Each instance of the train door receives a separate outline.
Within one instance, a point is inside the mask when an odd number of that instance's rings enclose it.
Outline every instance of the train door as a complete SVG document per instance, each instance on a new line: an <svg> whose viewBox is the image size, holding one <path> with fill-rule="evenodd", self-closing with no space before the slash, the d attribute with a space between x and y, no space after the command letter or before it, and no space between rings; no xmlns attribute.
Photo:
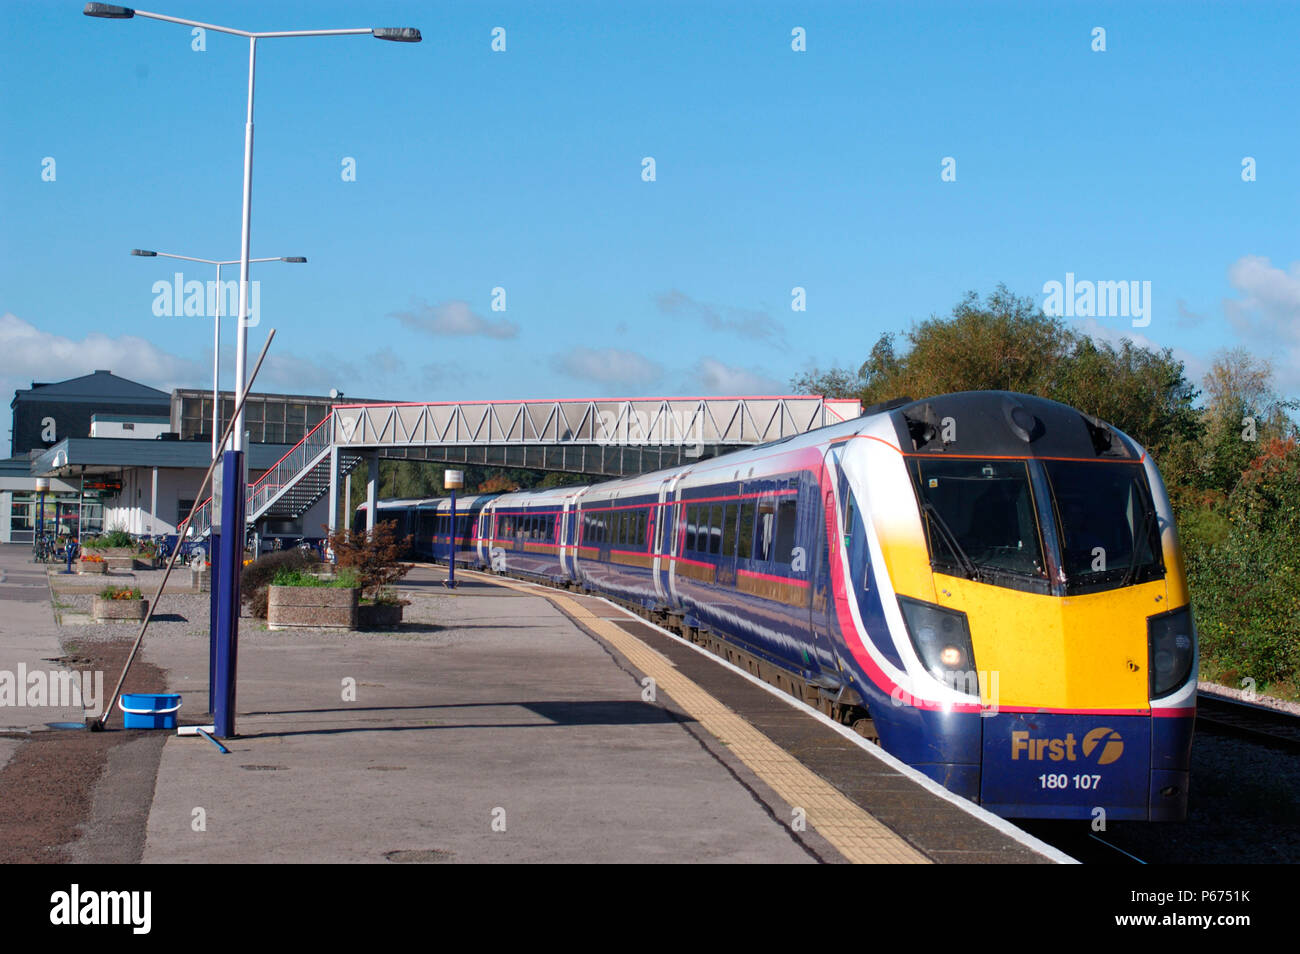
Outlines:
<svg viewBox="0 0 1300 954"><path fill-rule="evenodd" d="M560 548L562 568L567 576L575 581L579 580L579 568L578 549L580 541L580 529L582 518L581 500L588 488L583 489L565 499L563 525L564 541Z"/></svg>
<svg viewBox="0 0 1300 954"><path fill-rule="evenodd" d="M676 605L678 601L675 590L675 559L679 534L675 517L679 495L677 488L686 471L666 478L660 485L658 496L658 506L654 508L654 525L652 539L654 547L653 574L656 597L663 604Z"/></svg>
<svg viewBox="0 0 1300 954"><path fill-rule="evenodd" d="M829 478L823 491L814 474L807 475L811 481L809 499L820 503L814 505L815 519L809 526L809 629L818 659L818 667L835 683L841 682L833 637L833 617L834 595L830 561L836 558L841 540L837 505L831 483L838 472L838 451L834 448L828 448L824 460L824 471Z"/></svg>
<svg viewBox="0 0 1300 954"><path fill-rule="evenodd" d="M570 563L567 552L569 515L571 510L571 499L567 497L562 500L560 512L556 519L555 536L560 569L562 577L570 579Z"/></svg>

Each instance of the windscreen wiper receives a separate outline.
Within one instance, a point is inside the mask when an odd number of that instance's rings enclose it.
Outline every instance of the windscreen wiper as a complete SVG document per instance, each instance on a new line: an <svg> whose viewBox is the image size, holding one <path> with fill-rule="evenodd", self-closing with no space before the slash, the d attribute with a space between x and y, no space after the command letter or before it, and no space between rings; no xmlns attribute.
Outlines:
<svg viewBox="0 0 1300 954"><path fill-rule="evenodd" d="M1143 519L1141 537L1134 539L1131 561L1120 586L1125 587L1129 586L1135 578L1139 567L1138 558L1138 546L1140 541L1144 540L1149 551L1151 546L1150 536L1155 513L1153 508L1148 508L1140 486L1135 479L1133 483L1137 490L1136 497L1138 504L1143 508ZM1151 556L1154 560L1154 551Z"/></svg>
<svg viewBox="0 0 1300 954"><path fill-rule="evenodd" d="M938 510L932 503L927 501L923 503L923 508L941 532L951 551L957 559L967 577L973 580L978 580L978 571L975 565L958 542L956 536L943 519Z"/></svg>

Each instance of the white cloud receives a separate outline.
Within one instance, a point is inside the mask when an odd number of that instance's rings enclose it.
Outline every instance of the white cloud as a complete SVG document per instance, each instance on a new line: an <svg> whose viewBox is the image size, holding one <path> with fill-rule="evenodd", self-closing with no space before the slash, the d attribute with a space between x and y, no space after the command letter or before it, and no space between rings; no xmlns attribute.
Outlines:
<svg viewBox="0 0 1300 954"><path fill-rule="evenodd" d="M703 358L691 369L689 389L694 388L705 394L736 395L785 395L789 389L787 385L771 377L760 369L751 369L729 366L713 358Z"/></svg>
<svg viewBox="0 0 1300 954"><path fill-rule="evenodd" d="M7 394L19 388L28 388L33 381L61 381L91 373L98 369L109 369L116 375L164 390L180 387L192 387L211 380L211 365L168 353L146 339L131 335L113 337L95 331L80 340L44 331L11 313L5 313L0 318L0 379Z"/></svg>
<svg viewBox="0 0 1300 954"><path fill-rule="evenodd" d="M1246 255L1228 268L1228 280L1241 297L1225 300L1223 304L1225 314L1233 328L1243 339L1255 341L1268 348L1268 356L1274 365L1278 386L1285 394L1300 391L1300 262L1293 262L1286 270L1273 266L1267 257Z"/></svg>
<svg viewBox="0 0 1300 954"><path fill-rule="evenodd" d="M508 339L518 337L519 329L516 324L506 319L493 321L475 313L466 301L452 300L432 306L421 300L413 301L411 310L390 313L389 317L396 317L404 326L436 336L480 336L498 339Z"/></svg>
<svg viewBox="0 0 1300 954"><path fill-rule="evenodd" d="M663 370L660 365L637 353L613 348L597 349L578 347L552 357L551 368L566 376L604 384L636 389L653 384L661 378Z"/></svg>
<svg viewBox="0 0 1300 954"><path fill-rule="evenodd" d="M720 307L697 301L675 288L667 293L657 295L655 299L657 307L664 314L695 320L711 330L723 332L742 338L767 342L778 346L784 343L784 327L764 311L726 306Z"/></svg>

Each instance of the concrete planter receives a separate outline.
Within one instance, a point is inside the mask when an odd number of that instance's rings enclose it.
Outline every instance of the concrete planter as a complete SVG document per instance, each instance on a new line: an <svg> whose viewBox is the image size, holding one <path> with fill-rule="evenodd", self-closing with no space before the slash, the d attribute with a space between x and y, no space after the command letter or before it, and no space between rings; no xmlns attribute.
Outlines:
<svg viewBox="0 0 1300 954"><path fill-rule="evenodd" d="M94 561L90 562L82 561L78 561L77 568L78 574L87 575L102 575L106 573L108 568L107 563L102 561Z"/></svg>
<svg viewBox="0 0 1300 954"><path fill-rule="evenodd" d="M148 610L148 600L143 599L133 600L122 600L108 599L98 596L94 596L92 602L92 617L96 622L107 621L125 621L138 622L144 619Z"/></svg>
<svg viewBox="0 0 1300 954"><path fill-rule="evenodd" d="M299 628L357 629L358 621L358 603L359 589L336 587L300 587L271 585L269 589L268 610L268 627L272 630Z"/></svg>
<svg viewBox="0 0 1300 954"><path fill-rule="evenodd" d="M209 567L191 567L191 581L194 592L210 592L211 588L211 573Z"/></svg>
<svg viewBox="0 0 1300 954"><path fill-rule="evenodd" d="M138 554L132 557L131 565L131 569L157 569L161 566L157 556L144 556Z"/></svg>
<svg viewBox="0 0 1300 954"><path fill-rule="evenodd" d="M401 623L403 616L403 607L399 604L375 603L363 603L358 605L358 629L382 629L394 627Z"/></svg>

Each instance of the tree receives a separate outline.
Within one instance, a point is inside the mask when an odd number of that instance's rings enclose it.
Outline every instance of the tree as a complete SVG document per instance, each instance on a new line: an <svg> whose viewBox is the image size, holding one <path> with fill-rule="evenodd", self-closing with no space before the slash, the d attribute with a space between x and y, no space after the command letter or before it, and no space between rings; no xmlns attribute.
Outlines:
<svg viewBox="0 0 1300 954"><path fill-rule="evenodd" d="M791 382L798 392L858 398L866 405L906 395L916 398L968 390L1008 390L1051 398L1107 420L1158 454L1196 435L1198 424L1193 402L1198 394L1185 377L1183 364L1167 349L1157 352L1142 348L1125 338L1118 347L1095 341L1067 326L1061 319L1045 315L1032 298L1016 296L1001 284L982 300L970 291L946 318L933 316L906 331L907 351L901 355L895 350L893 333L880 336L856 374L840 369L807 372Z"/></svg>

